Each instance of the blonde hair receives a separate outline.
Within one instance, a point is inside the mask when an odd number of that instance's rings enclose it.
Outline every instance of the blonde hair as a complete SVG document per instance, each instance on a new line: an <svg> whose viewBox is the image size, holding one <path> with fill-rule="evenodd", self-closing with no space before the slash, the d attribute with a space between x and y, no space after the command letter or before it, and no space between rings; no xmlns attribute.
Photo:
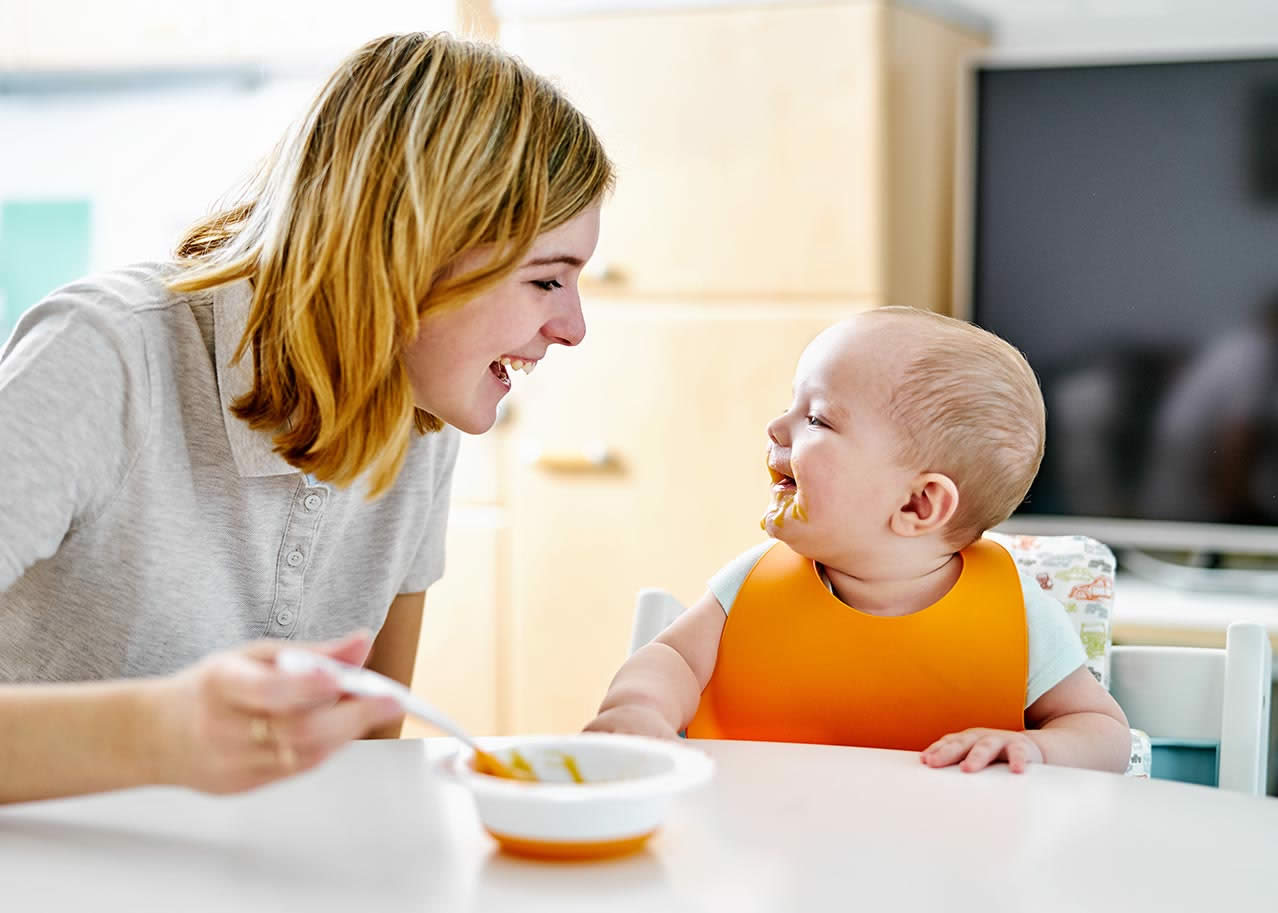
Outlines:
<svg viewBox="0 0 1278 913"><path fill-rule="evenodd" d="M887 307L865 313L875 319L903 319L919 323L920 338L913 346L890 398L889 415L902 440L901 465L949 475L959 489L959 504L945 537L956 548L965 547L987 530L1006 520L1024 499L1041 463L1045 440L1045 406L1035 374L1022 353L1000 337L970 323L931 312L907 307Z"/></svg>
<svg viewBox="0 0 1278 913"><path fill-rule="evenodd" d="M177 291L197 291L247 277L253 284L251 311L235 357L254 356L254 385L231 409L253 428L273 433L275 448L291 465L341 486L368 472L371 497L382 493L394 482L413 435L443 427L438 418L416 409L402 356L428 309L461 306L511 273L539 235L572 219L602 199L613 183L613 168L589 122L550 83L495 47L438 34L413 33L371 40L344 61L321 90L300 125L284 139L238 203L193 225L175 251L184 268L170 285ZM458 276L449 271L460 254L487 245L494 254L484 267Z"/></svg>

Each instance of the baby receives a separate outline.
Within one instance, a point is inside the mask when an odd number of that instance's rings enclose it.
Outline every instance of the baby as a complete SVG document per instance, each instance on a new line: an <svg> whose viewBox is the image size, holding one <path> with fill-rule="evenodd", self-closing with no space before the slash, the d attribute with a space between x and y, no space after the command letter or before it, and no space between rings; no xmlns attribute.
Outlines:
<svg viewBox="0 0 1278 913"><path fill-rule="evenodd" d="M1085 652L1062 607L1019 573L1009 553L981 534L1006 519L1026 495L1043 455L1045 411L1035 376L1022 355L1005 341L972 325L925 311L894 307L868 311L822 332L799 357L792 405L768 426L772 500L761 525L773 539L741 555L711 578L708 592L650 644L635 653L617 673L590 730L673 736L812 742L916 750L926 765L975 771L1004 759L1016 773L1035 762L1123 771L1129 758L1130 734L1123 711L1084 666Z"/></svg>

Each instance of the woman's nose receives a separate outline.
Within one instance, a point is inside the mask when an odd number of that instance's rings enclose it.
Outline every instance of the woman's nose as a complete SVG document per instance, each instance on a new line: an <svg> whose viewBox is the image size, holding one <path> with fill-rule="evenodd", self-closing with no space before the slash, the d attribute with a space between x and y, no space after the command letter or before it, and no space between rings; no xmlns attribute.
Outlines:
<svg viewBox="0 0 1278 913"><path fill-rule="evenodd" d="M542 333L552 342L574 347L583 340L586 333L586 327L579 294L574 290L570 296L564 296L565 303L543 327Z"/></svg>

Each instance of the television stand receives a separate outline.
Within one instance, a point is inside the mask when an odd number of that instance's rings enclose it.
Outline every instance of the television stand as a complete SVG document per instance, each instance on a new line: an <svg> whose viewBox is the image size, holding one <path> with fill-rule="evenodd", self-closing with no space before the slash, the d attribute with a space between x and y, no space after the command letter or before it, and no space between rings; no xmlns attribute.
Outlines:
<svg viewBox="0 0 1278 913"><path fill-rule="evenodd" d="M1278 600L1278 569L1246 569L1223 567L1222 553L1215 551L1200 551L1192 553L1189 563L1177 563L1164 560L1139 549L1115 549L1119 567L1151 583L1172 589L1214 594L1226 593L1263 597Z"/></svg>

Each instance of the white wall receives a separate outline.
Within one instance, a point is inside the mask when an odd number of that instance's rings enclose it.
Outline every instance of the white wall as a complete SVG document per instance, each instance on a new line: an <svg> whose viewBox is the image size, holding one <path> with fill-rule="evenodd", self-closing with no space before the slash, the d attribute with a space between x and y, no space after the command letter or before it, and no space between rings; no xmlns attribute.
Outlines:
<svg viewBox="0 0 1278 913"><path fill-rule="evenodd" d="M312 0L202 0L196 3L155 0L5 0L0 3L0 67L7 69L65 67L176 65L187 66L235 61L308 62L336 60L366 40L385 33L455 27L457 12L453 0L357 0L351 3L325 3Z"/></svg>
<svg viewBox="0 0 1278 913"><path fill-rule="evenodd" d="M118 0L105 4L88 0L0 0L0 200L89 199L92 207L90 269L168 256L181 232L245 179L305 108L337 61L368 39L391 31L457 29L457 10L452 0L364 0L343 6L300 0L213 0L195 5L167 0ZM121 78L134 87L119 89Z"/></svg>
<svg viewBox="0 0 1278 913"><path fill-rule="evenodd" d="M0 97L0 200L90 199L92 206L91 268L95 270L138 260L164 258L170 253L182 229L213 208L213 204L248 177L293 120L301 114L319 82L319 77L277 80L251 90L232 86L116 93Z"/></svg>
<svg viewBox="0 0 1278 913"><path fill-rule="evenodd" d="M1059 54L1075 53L1164 54L1259 50L1278 53L1278 3L1273 0L960 0L964 5L984 13L993 24L994 45L1000 52Z"/></svg>

